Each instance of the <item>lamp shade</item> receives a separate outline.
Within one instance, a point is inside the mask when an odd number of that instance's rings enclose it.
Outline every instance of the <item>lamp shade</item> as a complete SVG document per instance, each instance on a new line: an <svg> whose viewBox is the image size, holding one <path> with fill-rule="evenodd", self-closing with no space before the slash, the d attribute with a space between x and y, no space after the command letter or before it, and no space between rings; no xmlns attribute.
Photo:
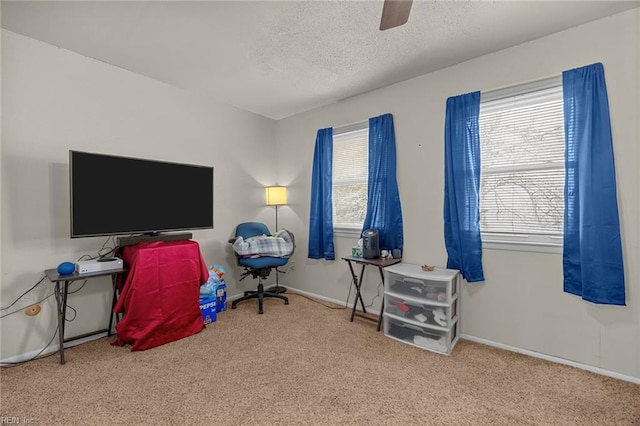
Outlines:
<svg viewBox="0 0 640 426"><path fill-rule="evenodd" d="M283 186L270 186L265 188L266 201L266 205L287 205L287 188Z"/></svg>

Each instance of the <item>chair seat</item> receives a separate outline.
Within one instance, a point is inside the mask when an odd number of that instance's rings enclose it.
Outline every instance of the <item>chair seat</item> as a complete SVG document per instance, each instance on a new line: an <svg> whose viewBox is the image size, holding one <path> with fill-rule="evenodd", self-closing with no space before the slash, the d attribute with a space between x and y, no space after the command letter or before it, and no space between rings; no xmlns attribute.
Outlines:
<svg viewBox="0 0 640 426"><path fill-rule="evenodd" d="M268 257L259 257L255 258L240 258L238 262L241 266L253 269L271 268L283 266L288 262L288 258Z"/></svg>

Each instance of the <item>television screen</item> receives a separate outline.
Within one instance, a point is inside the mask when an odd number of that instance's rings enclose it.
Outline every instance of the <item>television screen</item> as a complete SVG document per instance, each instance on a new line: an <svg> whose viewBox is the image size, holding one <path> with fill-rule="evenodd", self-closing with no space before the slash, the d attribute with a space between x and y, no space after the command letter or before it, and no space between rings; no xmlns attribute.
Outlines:
<svg viewBox="0 0 640 426"><path fill-rule="evenodd" d="M121 234L151 233L180 230L213 228L213 167L201 166L123 157L75 151L70 151L71 238Z"/></svg>

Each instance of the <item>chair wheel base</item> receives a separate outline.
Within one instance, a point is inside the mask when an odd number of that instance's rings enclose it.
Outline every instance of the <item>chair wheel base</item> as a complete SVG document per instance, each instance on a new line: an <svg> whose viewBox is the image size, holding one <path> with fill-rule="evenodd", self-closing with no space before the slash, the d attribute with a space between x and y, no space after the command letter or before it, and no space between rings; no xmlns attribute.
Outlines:
<svg viewBox="0 0 640 426"><path fill-rule="evenodd" d="M280 294L264 291L263 284L259 283L257 290L249 291L245 291L243 296L233 301L231 305L231 309L236 309L237 304L240 302L251 299L258 299L258 314L263 314L263 304L264 298L277 298L283 300L285 305L288 305L289 303L288 297L284 296Z"/></svg>

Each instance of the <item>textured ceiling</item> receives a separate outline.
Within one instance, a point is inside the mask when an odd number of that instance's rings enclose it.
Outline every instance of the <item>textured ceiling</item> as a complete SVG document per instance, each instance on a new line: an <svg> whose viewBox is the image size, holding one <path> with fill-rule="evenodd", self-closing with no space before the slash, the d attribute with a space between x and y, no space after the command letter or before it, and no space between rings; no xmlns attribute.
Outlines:
<svg viewBox="0 0 640 426"><path fill-rule="evenodd" d="M168 1L150 2L116 1L106 2L88 1L2 2L2 28L106 62L187 90L208 94L218 100L275 119L282 118L382 87L593 20L640 6L640 1L414 1L409 22L403 26L382 32L378 30L383 1L334 1Z"/></svg>

